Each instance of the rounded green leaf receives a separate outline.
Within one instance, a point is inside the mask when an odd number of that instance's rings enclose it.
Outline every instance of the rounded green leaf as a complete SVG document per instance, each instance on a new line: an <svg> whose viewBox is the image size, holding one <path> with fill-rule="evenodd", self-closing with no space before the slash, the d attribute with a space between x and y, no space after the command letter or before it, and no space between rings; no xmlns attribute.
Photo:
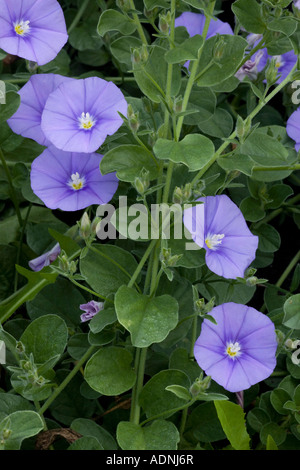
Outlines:
<svg viewBox="0 0 300 470"><path fill-rule="evenodd" d="M121 286L117 292L115 298L116 311L119 322L130 332L133 346L142 348L147 347L154 343L159 343L164 340L170 331L176 327L178 319L178 304L175 298L168 295L164 295L157 297L151 298L145 295L140 294L133 289L126 286Z"/></svg>
<svg viewBox="0 0 300 470"><path fill-rule="evenodd" d="M283 306L284 314L283 324L289 328L295 329L298 330L300 329L300 294L296 294L288 298L285 302Z"/></svg>
<svg viewBox="0 0 300 470"><path fill-rule="evenodd" d="M99 245L94 245L93 250L89 250L85 257L82 258L80 262L80 269L81 273L85 278L88 284L98 293L106 297L110 294L116 292L121 285L128 283L137 266L137 263L134 257L128 252L117 246L107 244Z"/></svg>
<svg viewBox="0 0 300 470"><path fill-rule="evenodd" d="M162 160L170 160L176 163L184 163L192 171L200 170L208 163L213 156L215 151L214 145L210 139L200 134L188 134L181 142L176 142L165 139L158 139L153 149L156 157Z"/></svg>
<svg viewBox="0 0 300 470"><path fill-rule="evenodd" d="M38 318L30 323L19 340L25 345L25 350L27 354L32 353L35 361L35 363L43 363L55 356L60 356L64 351L67 343L68 335L68 331L65 321L58 316L49 314Z"/></svg>
<svg viewBox="0 0 300 470"><path fill-rule="evenodd" d="M128 16L123 15L123 14L116 10L108 9L103 12L100 16L98 24L97 29L98 34L103 37L107 32L112 31L118 31L125 35L129 35L133 33L136 29L136 24L130 20Z"/></svg>
<svg viewBox="0 0 300 470"><path fill-rule="evenodd" d="M121 394L132 388L136 379L135 373L131 366L132 360L132 356L130 352L124 348L113 346L101 349L94 354L89 360L86 365L84 373L85 379L90 386L90 387L104 395L112 396Z"/></svg>
<svg viewBox="0 0 300 470"><path fill-rule="evenodd" d="M139 402L146 414L148 418L163 413L165 418L172 415L176 410L186 404L186 400L178 397L165 388L171 385L179 385L188 389L191 385L189 379L183 371L167 369L169 370L162 370L155 375L146 383L141 392Z"/></svg>
<svg viewBox="0 0 300 470"><path fill-rule="evenodd" d="M261 442L265 445L267 444L268 436L270 435L273 439L275 442L277 446L281 444L285 441L287 435L287 431L274 422L271 422L266 424L261 428L260 435Z"/></svg>
<svg viewBox="0 0 300 470"><path fill-rule="evenodd" d="M1 437L0 446L0 450L19 450L22 442L25 439L33 436L39 433L44 427L43 421L42 420L38 413L28 410L24 410L22 411L16 411L12 413L2 420L0 424L0 433Z"/></svg>
<svg viewBox="0 0 300 470"><path fill-rule="evenodd" d="M112 149L105 154L101 161L100 166L101 173L104 175L116 171L119 180L129 182L134 182L136 177L139 176L143 168L149 172L148 176L151 181L156 178L158 174L158 165L154 157L151 152L137 145L121 145Z"/></svg>

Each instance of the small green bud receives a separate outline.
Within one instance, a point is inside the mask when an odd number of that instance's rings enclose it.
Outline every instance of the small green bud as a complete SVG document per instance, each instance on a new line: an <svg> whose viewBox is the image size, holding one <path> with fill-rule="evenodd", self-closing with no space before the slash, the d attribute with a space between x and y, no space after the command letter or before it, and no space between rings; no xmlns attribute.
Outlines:
<svg viewBox="0 0 300 470"><path fill-rule="evenodd" d="M159 17L159 23L158 25L159 29L163 34L168 35L169 35L170 27L172 19L171 12L169 11L165 14L160 14Z"/></svg>
<svg viewBox="0 0 300 470"><path fill-rule="evenodd" d="M255 276L251 276L246 279L246 285L251 286L255 286L258 282L259 284L259 279Z"/></svg>
<svg viewBox="0 0 300 470"><path fill-rule="evenodd" d="M274 84L277 81L278 75L277 59L274 57L273 57L270 62L266 70L266 71L265 75L268 86L270 86Z"/></svg>
<svg viewBox="0 0 300 470"><path fill-rule="evenodd" d="M79 228L79 234L83 239L87 239L90 235L91 231L91 222L87 212L84 212L84 213L79 223L78 222Z"/></svg>
<svg viewBox="0 0 300 470"><path fill-rule="evenodd" d="M201 393L204 393L210 386L211 382L211 378L210 376L206 376L203 380L203 373L201 373L200 377L195 380L195 381L191 386L189 390L192 396L194 396L194 397Z"/></svg>
<svg viewBox="0 0 300 470"><path fill-rule="evenodd" d="M149 175L149 171L144 169L143 169L140 174L140 176L135 178L134 185L136 189L139 194L143 195L147 189L148 189L150 184Z"/></svg>
<svg viewBox="0 0 300 470"><path fill-rule="evenodd" d="M4 428L2 432L2 438L3 440L7 440L10 436L12 432L10 429Z"/></svg>
<svg viewBox="0 0 300 470"><path fill-rule="evenodd" d="M25 353L25 348L24 344L20 341L19 340L16 344L16 351L18 354L22 354Z"/></svg>

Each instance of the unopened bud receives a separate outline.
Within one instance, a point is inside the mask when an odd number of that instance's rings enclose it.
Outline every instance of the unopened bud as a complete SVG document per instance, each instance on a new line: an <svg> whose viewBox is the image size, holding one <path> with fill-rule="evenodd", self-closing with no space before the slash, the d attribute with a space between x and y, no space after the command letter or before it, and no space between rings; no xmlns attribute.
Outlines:
<svg viewBox="0 0 300 470"><path fill-rule="evenodd" d="M197 378L193 384L191 386L189 390L192 396L194 396L194 397L201 393L205 392L210 386L211 382L211 378L210 376L206 376L203 380L203 374L201 374L199 378Z"/></svg>
<svg viewBox="0 0 300 470"><path fill-rule="evenodd" d="M136 189L139 194L143 195L147 189L148 189L150 184L149 175L149 171L148 171L144 169L141 172L140 176L135 178L134 184Z"/></svg>
<svg viewBox="0 0 300 470"><path fill-rule="evenodd" d="M172 19L170 11L169 10L166 14L162 15L160 13L159 18L159 22L158 27L159 25L159 30L164 34L168 35L170 30L171 21Z"/></svg>
<svg viewBox="0 0 300 470"><path fill-rule="evenodd" d="M84 212L84 213L79 223L78 222L79 228L79 234L83 239L87 239L90 235L91 231L91 222L87 212Z"/></svg>
<svg viewBox="0 0 300 470"><path fill-rule="evenodd" d="M277 59L274 57L273 57L270 62L266 70L266 73L265 73L267 84L270 86L277 82L278 74Z"/></svg>
<svg viewBox="0 0 300 470"><path fill-rule="evenodd" d="M125 13L126 13L131 10L131 5L129 0L116 0L116 3L119 8Z"/></svg>
<svg viewBox="0 0 300 470"><path fill-rule="evenodd" d="M180 113L182 110L183 103L183 99L182 96L178 96L180 97L176 97L173 104L173 109L175 113Z"/></svg>

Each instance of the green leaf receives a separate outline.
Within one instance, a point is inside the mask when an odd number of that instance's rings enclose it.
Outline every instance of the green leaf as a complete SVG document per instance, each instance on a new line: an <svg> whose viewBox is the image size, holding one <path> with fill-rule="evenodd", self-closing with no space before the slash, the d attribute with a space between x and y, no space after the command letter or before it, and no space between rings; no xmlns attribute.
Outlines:
<svg viewBox="0 0 300 470"><path fill-rule="evenodd" d="M100 166L101 173L104 175L116 171L119 180L129 182L134 182L135 178L140 175L143 169L148 170L150 181L158 177L158 164L151 152L137 145L121 145L112 149L105 154L101 161Z"/></svg>
<svg viewBox="0 0 300 470"><path fill-rule="evenodd" d="M214 404L220 421L223 429L230 443L235 450L250 450L250 437L247 432L244 418L245 414L243 410L240 406L229 401L215 401Z"/></svg>
<svg viewBox="0 0 300 470"><path fill-rule="evenodd" d="M69 427L83 436L92 436L97 440L104 450L117 450L117 445L114 438L112 436L106 429L100 426L92 420L88 419L80 418L76 418Z"/></svg>
<svg viewBox="0 0 300 470"><path fill-rule="evenodd" d="M0 424L0 433L1 437L0 446L0 450L19 450L21 446L22 441L27 438L34 436L40 432L44 427L42 419L37 412L26 410L21 411L16 411L12 413L2 420Z"/></svg>
<svg viewBox="0 0 300 470"><path fill-rule="evenodd" d="M285 410L284 405L289 399L290 401L290 396L286 390L279 388L277 388L271 392L270 399L271 403L274 408L279 414L286 415L286 408Z"/></svg>
<svg viewBox="0 0 300 470"><path fill-rule="evenodd" d="M260 34L264 32L266 28L266 24L263 20L262 9L260 4L255 0L237 0L232 6L233 11L240 23L245 29L248 33L249 32Z"/></svg>
<svg viewBox="0 0 300 470"><path fill-rule="evenodd" d="M155 103L159 103L164 97L165 83L168 65L165 59L166 49L156 45L151 47L148 59L146 64L141 66L140 64L133 64L133 71L136 82L142 92ZM176 96L179 91L181 84L181 70L179 65L174 64L172 78L171 95Z"/></svg>
<svg viewBox="0 0 300 470"><path fill-rule="evenodd" d="M91 329L92 333L96 334L102 331L106 326L111 324L117 321L116 313L114 308L108 308L104 310L102 310L95 315L89 323L90 331Z"/></svg>
<svg viewBox="0 0 300 470"><path fill-rule="evenodd" d="M287 327L292 329L299 330L300 328L300 294L296 294L288 298L285 302L283 306L284 313L283 324Z"/></svg>
<svg viewBox="0 0 300 470"><path fill-rule="evenodd" d="M79 309L79 305L86 303L86 299L82 295L80 291L67 279L62 277L58 277L55 283L47 286L31 301L26 304L28 314L32 320L44 315L52 314L54 311L59 313L60 317L66 322L67 326L73 327L80 324L80 314L83 312Z"/></svg>
<svg viewBox="0 0 300 470"><path fill-rule="evenodd" d="M164 295L157 297L151 298L145 295L140 294L133 289L126 286L121 286L117 292L115 298L115 304L118 320L131 334L131 338L133 346L142 348L150 346L153 343L159 343L164 340L170 331L176 327L178 319L178 303L174 298L168 295Z"/></svg>
<svg viewBox="0 0 300 470"><path fill-rule="evenodd" d="M189 391L186 388L179 385L171 385L166 387L166 390L171 392L177 396L177 397L187 401L190 401L191 399L191 395Z"/></svg>
<svg viewBox="0 0 300 470"><path fill-rule="evenodd" d="M262 207L261 202L251 197L245 197L247 198L243 199L239 207L243 214L246 220L252 222L256 222L264 218L265 214L265 212L263 208Z"/></svg>
<svg viewBox="0 0 300 470"><path fill-rule="evenodd" d="M186 437L188 438L206 443L209 443L225 439L226 437L223 430L217 414L216 409L213 402L207 402L201 404L192 410L192 411L188 418L186 427L187 431Z"/></svg>
<svg viewBox="0 0 300 470"><path fill-rule="evenodd" d="M98 293L106 297L110 294L115 293L121 285L128 283L137 266L137 262L131 253L115 245L104 244L102 245L98 244L93 246L93 249L88 251L85 257L80 260L80 269L81 273L85 278L88 284Z"/></svg>
<svg viewBox="0 0 300 470"><path fill-rule="evenodd" d="M25 346L26 353L28 354L32 353L34 357L35 363L39 363L41 364L45 362L49 359L57 355L60 356L64 351L67 343L68 333L67 327L63 319L56 315L44 315L31 322L27 327L20 339Z"/></svg>
<svg viewBox="0 0 300 470"><path fill-rule="evenodd" d="M187 400L179 398L165 388L171 385L179 385L185 388L190 388L190 380L184 372L177 370L167 369L169 370L163 370L154 375L144 386L140 395L140 404L144 410L148 418L156 415L163 414L165 418L174 414L175 410L185 405Z"/></svg>
<svg viewBox="0 0 300 470"><path fill-rule="evenodd" d="M131 364L133 359L131 353L126 349L119 347L111 346L99 350L88 360L84 372L84 377L91 388L103 394L103 395L112 396L121 394L132 388L136 380L136 376Z"/></svg>
<svg viewBox="0 0 300 470"><path fill-rule="evenodd" d="M172 64L184 62L188 60L196 60L198 57L198 52L201 48L203 44L203 39L201 35L197 34L185 40L182 44L176 46L172 49L171 49L165 54L165 58L168 63Z"/></svg>
<svg viewBox="0 0 300 470"><path fill-rule="evenodd" d="M116 10L108 9L103 12L100 17L98 22L97 31L99 35L103 37L107 32L112 31L118 31L125 35L129 35L133 33L136 29L136 24L132 21L126 16Z"/></svg>
<svg viewBox="0 0 300 470"><path fill-rule="evenodd" d="M225 157L219 157L217 162L220 167L226 171L235 171L237 170L251 177L253 168L255 165L255 163L249 156L238 153L234 153L234 155L229 155Z"/></svg>
<svg viewBox="0 0 300 470"><path fill-rule="evenodd" d="M224 35L214 36L206 40L203 47L199 68L199 77L197 80L197 85L204 87L210 87L219 84L235 74L236 71L244 56L245 49L248 45L247 41L240 36ZM214 56L214 50L217 44L220 39L223 39L224 43L223 48L223 53L216 64Z"/></svg>
<svg viewBox="0 0 300 470"><path fill-rule="evenodd" d="M214 145L211 140L204 136L199 134L188 134L181 142L176 142L165 139L158 139L153 149L156 156L162 160L170 160L176 163L184 163L192 171L200 170L207 164L214 154L215 150Z"/></svg>
<svg viewBox="0 0 300 470"><path fill-rule="evenodd" d="M177 446L180 437L176 426L171 422L159 419L161 420L155 420L151 423L143 427L133 423L121 421L118 425L117 430L117 440L122 450L177 450Z"/></svg>
<svg viewBox="0 0 300 470"><path fill-rule="evenodd" d="M266 134L266 133L259 130L255 130L246 140L244 144L241 145L238 151L240 153L247 155L259 165L266 166L270 167L285 164L288 156L288 151L277 139Z"/></svg>
<svg viewBox="0 0 300 470"><path fill-rule="evenodd" d="M263 252L271 253L276 251L279 249L281 242L280 234L278 232L274 227L268 224L261 224L257 229L253 228L252 233L255 235L259 236L259 243L258 248Z"/></svg>
<svg viewBox="0 0 300 470"><path fill-rule="evenodd" d="M103 450L103 448L99 442L95 437L91 436L84 436L80 438L75 440L67 449L68 450L74 451L79 450L88 451Z"/></svg>
<svg viewBox="0 0 300 470"><path fill-rule="evenodd" d="M248 423L254 431L259 432L264 424L266 424L270 422L270 418L266 412L262 409L261 409L257 407L250 410L247 415L247 421Z"/></svg>
<svg viewBox="0 0 300 470"><path fill-rule="evenodd" d="M13 91L7 91L5 97L5 104L0 104L0 123L2 123L8 120L18 109L20 105L20 95L17 93Z"/></svg>
<svg viewBox="0 0 300 470"><path fill-rule="evenodd" d="M288 17L276 18L271 21L267 23L267 28L272 31L277 31L281 32L287 36L290 36L296 31L297 27L297 20L290 16Z"/></svg>
<svg viewBox="0 0 300 470"><path fill-rule="evenodd" d="M278 448L274 440L271 435L268 435L267 438L266 446L266 450L278 450Z"/></svg>
<svg viewBox="0 0 300 470"><path fill-rule="evenodd" d="M138 48L142 47L142 42L139 38L132 36L124 36L117 39L110 44L110 48L111 52L116 59L121 63L126 64L130 69L132 64L131 61L131 49Z"/></svg>
<svg viewBox="0 0 300 470"><path fill-rule="evenodd" d="M221 108L216 108L215 112L211 118L203 122L198 122L198 126L202 132L206 134L214 137L223 138L229 137L233 129L233 118L225 109Z"/></svg>
<svg viewBox="0 0 300 470"><path fill-rule="evenodd" d="M33 409L33 405L21 396L11 393L0 393L0 421L1 421L6 417L12 413L16 411L28 410L32 410Z"/></svg>
<svg viewBox="0 0 300 470"><path fill-rule="evenodd" d="M261 442L265 445L267 445L268 437L269 436L271 436L277 446L281 445L285 440L287 435L287 433L285 429L281 427L278 424L271 422L266 424L261 428L260 435Z"/></svg>
<svg viewBox="0 0 300 470"><path fill-rule="evenodd" d="M69 42L71 46L80 51L84 51L90 49L90 50L97 49L97 53L103 44L102 39L94 33L94 29L91 29L92 24L85 22L79 26L78 26L71 31L69 35Z"/></svg>
<svg viewBox="0 0 300 470"><path fill-rule="evenodd" d="M216 96L214 92L208 88L204 88L202 89L196 90L191 93L187 110L193 110L198 112L191 114L184 117L184 123L191 125L199 124L211 118L215 112L216 106Z"/></svg>

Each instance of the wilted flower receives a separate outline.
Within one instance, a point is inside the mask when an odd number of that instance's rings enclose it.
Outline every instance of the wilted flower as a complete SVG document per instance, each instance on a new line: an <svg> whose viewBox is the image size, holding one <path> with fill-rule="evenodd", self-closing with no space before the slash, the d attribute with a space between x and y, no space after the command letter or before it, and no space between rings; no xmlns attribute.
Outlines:
<svg viewBox="0 0 300 470"><path fill-rule="evenodd" d="M300 108L297 109L297 110L293 112L287 121L286 129L288 136L296 142L295 144L295 148L297 152L300 150Z"/></svg>
<svg viewBox="0 0 300 470"><path fill-rule="evenodd" d="M41 119L45 104L50 94L62 83L71 81L76 79L70 78L55 74L50 73L48 74L39 74L33 75L25 85L18 92L21 98L21 102L19 107L15 114L7 121L12 130L17 134L33 139L40 144L46 146L50 144L50 142L45 136L41 128Z"/></svg>
<svg viewBox="0 0 300 470"><path fill-rule="evenodd" d="M66 211L74 211L83 209L93 204L104 204L111 200L118 187L118 180L114 172L107 175L102 175L99 168L102 155L95 153L91 154L64 152L52 146L47 149L38 157L33 161L31 169L31 186L34 193L51 209L60 209Z"/></svg>
<svg viewBox="0 0 300 470"><path fill-rule="evenodd" d="M38 63L38 65L43 65L54 59L62 48L67 43L68 37L65 21L62 9L57 0L0 0L0 48L4 49L7 53L21 57Z"/></svg>
<svg viewBox="0 0 300 470"><path fill-rule="evenodd" d="M126 116L127 108L127 103L122 93L117 86L98 77L90 77L62 84L50 95L46 103L42 116L42 129L48 139L58 148L65 151L90 153L96 151L104 141L108 135L114 134L124 122L118 113L119 112Z"/></svg>
<svg viewBox="0 0 300 470"><path fill-rule="evenodd" d="M80 307L81 311L82 310L86 312L80 316L82 322L85 322L89 320L95 316L98 312L104 308L104 303L102 302L97 302L93 300L85 304L81 304Z"/></svg>
<svg viewBox="0 0 300 470"><path fill-rule="evenodd" d="M254 59L255 60L248 59L243 65L236 73L235 76L237 78L241 81L247 76L252 80L254 80L257 78L258 70L258 65L263 55L263 51L259 51Z"/></svg>
<svg viewBox="0 0 300 470"><path fill-rule="evenodd" d="M274 324L268 317L251 307L230 302L213 308L210 314L215 320L216 324L207 319L203 321L200 335L195 344L194 349L195 358L200 367L216 382L230 392L238 392L246 389L270 376L276 365L276 356L277 342Z"/></svg>
<svg viewBox="0 0 300 470"><path fill-rule="evenodd" d="M202 203L184 210L183 221L185 226L191 234L195 243L206 250L206 263L209 269L216 274L225 278L232 278L243 277L246 269L254 259L258 243L258 237L253 235L250 231L240 209L225 195L218 196L210 196L199 198Z"/></svg>
<svg viewBox="0 0 300 470"><path fill-rule="evenodd" d="M34 259L32 259L29 263L30 268L35 271L39 271L43 269L46 266L48 266L57 259L61 251L59 243L57 243L51 250Z"/></svg>

